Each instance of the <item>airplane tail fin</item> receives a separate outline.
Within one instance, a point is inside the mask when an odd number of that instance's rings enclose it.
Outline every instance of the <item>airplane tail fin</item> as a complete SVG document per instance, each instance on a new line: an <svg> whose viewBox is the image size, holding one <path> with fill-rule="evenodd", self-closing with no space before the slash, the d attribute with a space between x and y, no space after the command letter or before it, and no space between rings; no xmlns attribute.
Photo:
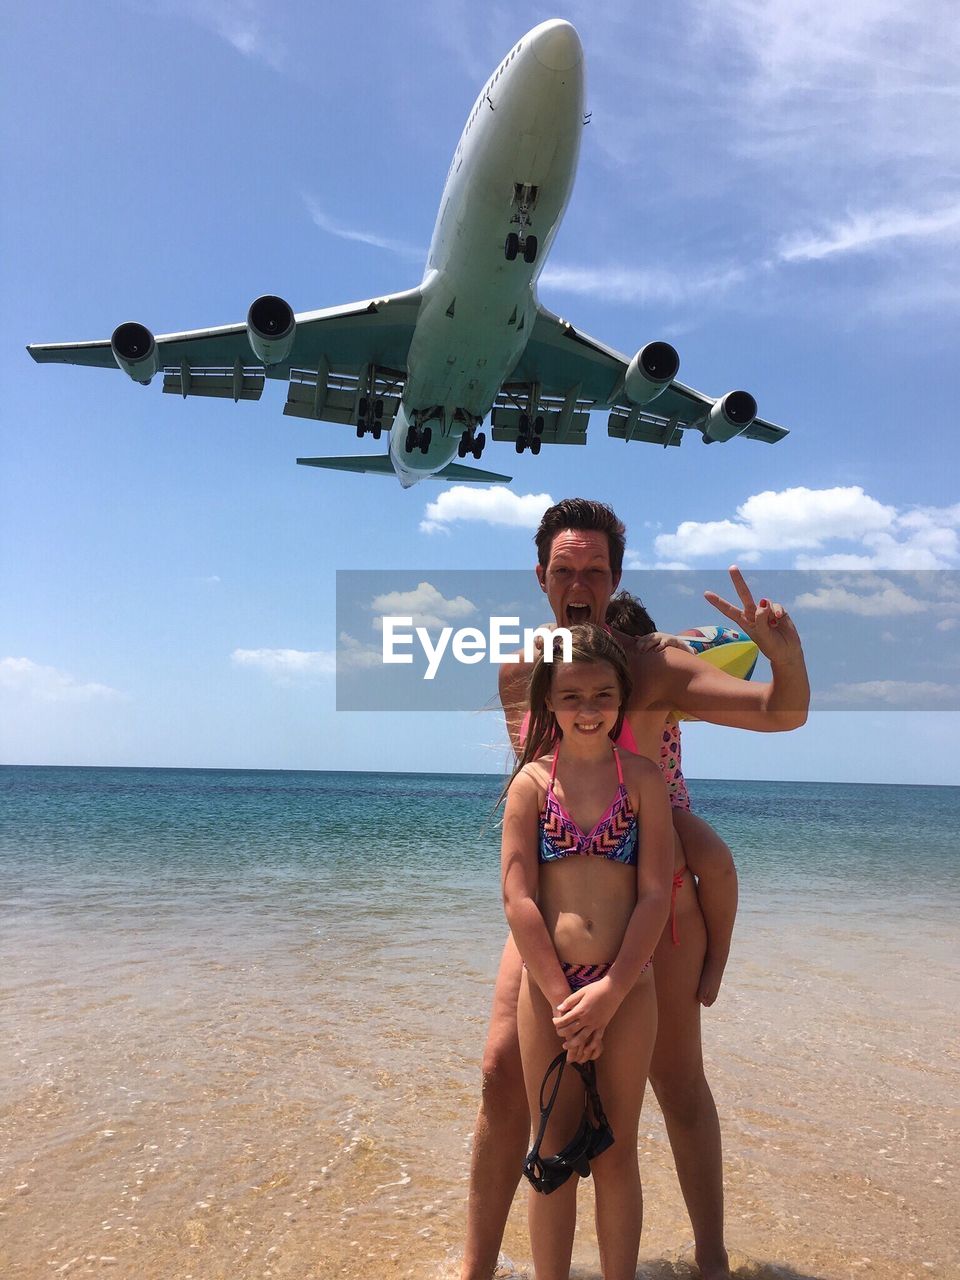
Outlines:
<svg viewBox="0 0 960 1280"><path fill-rule="evenodd" d="M396 474L389 454L309 458L297 458L297 464L334 470L373 474L392 475ZM494 483L509 483L513 477L466 466L458 463L450 463L437 473L422 477L448 481Z"/></svg>

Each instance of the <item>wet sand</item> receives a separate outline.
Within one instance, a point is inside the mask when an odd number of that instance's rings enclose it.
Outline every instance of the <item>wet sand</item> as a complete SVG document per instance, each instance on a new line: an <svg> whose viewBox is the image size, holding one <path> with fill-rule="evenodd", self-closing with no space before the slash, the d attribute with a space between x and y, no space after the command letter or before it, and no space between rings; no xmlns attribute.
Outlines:
<svg viewBox="0 0 960 1280"><path fill-rule="evenodd" d="M308 913L205 912L90 918L79 912L10 914L0 942L0 1274L7 1280L110 1274L138 1280L328 1280L378 1276L454 1280L462 1246L467 1167L482 1045L502 924L494 903L469 937L455 911L425 937L418 922L376 911L331 925ZM721 1000L704 1018L708 1073L718 1101L725 1142L728 1236L738 1276L819 1280L960 1277L956 1152L960 1054L954 1029L960 986L953 911L932 901L921 917L837 901L830 910L796 912L788 899L752 903L747 897ZM647 1209L639 1274L657 1279L692 1276L692 1241L656 1102L648 1096L639 1143ZM600 1276L589 1184L582 1187L574 1275ZM503 1274L532 1275L521 1191L505 1237Z"/></svg>

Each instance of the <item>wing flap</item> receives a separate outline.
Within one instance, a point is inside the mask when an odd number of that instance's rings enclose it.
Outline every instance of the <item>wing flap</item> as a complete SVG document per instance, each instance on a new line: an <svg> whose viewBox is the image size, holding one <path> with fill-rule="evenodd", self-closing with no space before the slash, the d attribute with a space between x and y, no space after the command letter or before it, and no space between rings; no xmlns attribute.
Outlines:
<svg viewBox="0 0 960 1280"><path fill-rule="evenodd" d="M399 409L406 375L399 371L368 366L357 373L331 372L325 361L315 370L295 370L291 373L284 415L308 419L355 425L362 419L369 425L377 424L389 430Z"/></svg>
<svg viewBox="0 0 960 1280"><path fill-rule="evenodd" d="M233 370L204 369L192 369L186 366L175 370L165 369L163 379L163 392L183 396L196 396L258 401L261 397L265 383L263 372L259 368L246 369L238 364Z"/></svg>
<svg viewBox="0 0 960 1280"><path fill-rule="evenodd" d="M682 441L682 430L676 421L664 420L644 413L640 407L634 406L628 413L618 410L610 414L608 421L608 435L613 438L657 444L663 447L674 446L678 447Z"/></svg>

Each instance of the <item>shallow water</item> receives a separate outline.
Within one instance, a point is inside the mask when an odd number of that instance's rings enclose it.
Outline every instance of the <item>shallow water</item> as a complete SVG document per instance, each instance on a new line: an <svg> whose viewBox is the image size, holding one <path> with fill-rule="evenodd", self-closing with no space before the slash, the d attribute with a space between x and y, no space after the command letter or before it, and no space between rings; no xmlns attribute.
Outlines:
<svg viewBox="0 0 960 1280"><path fill-rule="evenodd" d="M147 1280L409 1276L453 1280L458 1270L477 1073L497 958L504 934L497 887L497 832L489 816L497 780L485 778L114 770L0 769L0 1274L7 1280L104 1272ZM737 853L744 895L734 950L718 1004L704 1016L706 1057L724 1128L729 1239L740 1276L815 1279L960 1275L956 1163L960 1054L954 1028L960 985L955 923L960 894L957 789L697 783L698 808L715 821ZM658 1111L650 1098L640 1127L646 1210L641 1275L690 1277L691 1237ZM588 1184L582 1190L574 1274L594 1280L599 1270ZM531 1274L521 1194L504 1240L504 1273Z"/></svg>

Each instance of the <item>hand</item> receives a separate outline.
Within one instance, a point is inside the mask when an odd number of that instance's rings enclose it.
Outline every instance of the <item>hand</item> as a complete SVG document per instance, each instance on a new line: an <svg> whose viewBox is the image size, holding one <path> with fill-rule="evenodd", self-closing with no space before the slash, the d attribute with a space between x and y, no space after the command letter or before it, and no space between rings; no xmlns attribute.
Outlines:
<svg viewBox="0 0 960 1280"><path fill-rule="evenodd" d="M651 652L660 652L669 647L675 647L690 653L695 652L692 645L686 640L681 637L667 633L656 631L644 636L635 637L635 648L638 653Z"/></svg>
<svg viewBox="0 0 960 1280"><path fill-rule="evenodd" d="M719 993L725 967L725 961L719 961L712 959L708 951L705 959L698 986L696 997L699 1003L705 1007L710 1007L716 1000Z"/></svg>
<svg viewBox="0 0 960 1280"><path fill-rule="evenodd" d="M748 635L771 663L802 660L802 650L799 635L791 619L782 605L763 599L757 605L739 569L732 565L728 571L741 603L740 608L711 591L704 592L705 599Z"/></svg>
<svg viewBox="0 0 960 1280"><path fill-rule="evenodd" d="M596 1060L601 1056L603 1045L603 1036L601 1032L595 1030L577 1047L567 1050L569 1063L583 1063Z"/></svg>
<svg viewBox="0 0 960 1280"><path fill-rule="evenodd" d="M607 978L603 978L572 993L557 1008L553 1020L556 1031L569 1055L578 1053L591 1042L591 1038L597 1033L601 1036L619 1007L622 997L617 994ZM588 1060L576 1058L572 1060Z"/></svg>

